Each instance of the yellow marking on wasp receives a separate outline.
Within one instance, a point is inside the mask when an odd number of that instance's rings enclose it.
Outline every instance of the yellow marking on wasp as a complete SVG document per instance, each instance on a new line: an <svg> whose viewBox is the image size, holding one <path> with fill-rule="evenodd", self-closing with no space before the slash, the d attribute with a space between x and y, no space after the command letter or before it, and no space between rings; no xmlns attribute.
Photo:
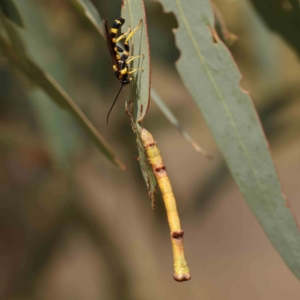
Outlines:
<svg viewBox="0 0 300 300"><path fill-rule="evenodd" d="M116 23L118 24L122 24L119 20L115 20Z"/></svg>
<svg viewBox="0 0 300 300"><path fill-rule="evenodd" d="M129 75L139 70L143 70L142 71L144 70L142 68L138 68L136 69L131 69L128 73Z"/></svg>
<svg viewBox="0 0 300 300"><path fill-rule="evenodd" d="M184 233L180 225L180 221L177 209L176 202L168 176L165 167L164 163L159 150L153 137L144 127L141 131L141 138L150 164L152 168L162 194L162 195L166 209L168 221L170 229L173 253L174 265L174 270L175 272L173 278L177 281L185 281L190 280L191 277L189 271L185 258L183 244L183 235Z"/></svg>
<svg viewBox="0 0 300 300"><path fill-rule="evenodd" d="M123 68L125 69L122 69L120 73L123 75L127 74L128 71L127 68Z"/></svg>
<svg viewBox="0 0 300 300"><path fill-rule="evenodd" d="M118 29L115 28L111 28L111 32L117 34L118 30Z"/></svg>
<svg viewBox="0 0 300 300"><path fill-rule="evenodd" d="M126 61L128 65L131 61L132 61L137 58L144 57L144 54L138 56L134 56L128 57L127 61Z"/></svg>

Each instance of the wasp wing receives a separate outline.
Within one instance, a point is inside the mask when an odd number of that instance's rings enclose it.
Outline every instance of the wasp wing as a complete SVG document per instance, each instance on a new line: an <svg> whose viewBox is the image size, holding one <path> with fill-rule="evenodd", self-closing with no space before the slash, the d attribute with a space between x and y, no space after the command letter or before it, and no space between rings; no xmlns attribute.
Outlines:
<svg viewBox="0 0 300 300"><path fill-rule="evenodd" d="M113 64L118 65L117 59L116 58L116 54L114 48L114 46L111 40L110 29L109 25L107 20L103 20L104 33L108 48L113 62Z"/></svg>

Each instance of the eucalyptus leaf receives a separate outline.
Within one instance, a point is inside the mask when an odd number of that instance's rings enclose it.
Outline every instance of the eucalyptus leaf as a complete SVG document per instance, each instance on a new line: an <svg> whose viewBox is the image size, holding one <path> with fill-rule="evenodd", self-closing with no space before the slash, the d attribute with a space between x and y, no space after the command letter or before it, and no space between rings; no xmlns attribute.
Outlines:
<svg viewBox="0 0 300 300"><path fill-rule="evenodd" d="M142 129L138 123L136 132L137 139L136 139L138 147L139 158L139 162L144 180L145 180L148 191L148 193L152 201L151 206L152 204L152 209L155 210L155 197L157 182L156 178L154 174L151 166L149 163L147 155L140 136L140 133Z"/></svg>
<svg viewBox="0 0 300 300"><path fill-rule="evenodd" d="M296 276L300 278L300 234L288 201L283 194L276 170L269 151L269 147L264 135L261 125L249 94L240 87L241 76L230 54L226 48L220 41L214 31L214 20L209 0L160 0L166 10L174 13L178 22L178 28L175 32L176 41L181 54L180 58L176 65L183 81L199 107L221 151L234 178L246 201L260 223L268 237L285 262Z"/></svg>
<svg viewBox="0 0 300 300"><path fill-rule="evenodd" d="M126 31L129 25L132 31L141 21L141 25L139 28L130 40L130 55L135 56L144 55L144 57L133 60L129 68L138 69L143 69L132 74L133 79L130 88L128 100L134 102L134 107L133 116L134 122L141 122L146 115L150 102L150 86L151 80L150 76L151 72L150 67L150 50L148 36L147 25L144 2L140 0L127 0L123 2L121 13L121 16L125 19L125 23L123 26L123 31Z"/></svg>

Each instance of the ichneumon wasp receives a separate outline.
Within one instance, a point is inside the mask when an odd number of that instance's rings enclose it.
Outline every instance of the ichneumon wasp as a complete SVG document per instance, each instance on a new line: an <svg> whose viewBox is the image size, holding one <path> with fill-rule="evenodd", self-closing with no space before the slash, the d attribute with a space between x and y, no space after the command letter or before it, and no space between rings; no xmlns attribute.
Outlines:
<svg viewBox="0 0 300 300"><path fill-rule="evenodd" d="M129 63L135 59L143 56L144 55L134 56L130 56L129 51L129 41L140 26L142 22L142 19L132 32L129 27L127 31L123 34L117 37L118 30L121 28L125 21L125 19L121 18L117 18L110 29L107 19L103 21L104 32L108 48L112 59L113 65L113 70L115 75L121 82L121 87L108 113L107 118L107 124L108 122L109 116L115 104L122 89L133 80L128 76L138 70L143 70L141 69L129 69ZM124 45L124 49L116 44L125 38Z"/></svg>

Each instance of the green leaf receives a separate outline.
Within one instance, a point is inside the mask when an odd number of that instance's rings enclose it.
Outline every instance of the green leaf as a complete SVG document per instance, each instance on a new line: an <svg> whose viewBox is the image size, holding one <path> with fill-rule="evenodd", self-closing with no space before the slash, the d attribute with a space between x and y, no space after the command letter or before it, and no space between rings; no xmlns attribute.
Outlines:
<svg viewBox="0 0 300 300"><path fill-rule="evenodd" d="M14 0L1 0L0 3L2 10L6 17L8 18L16 24L21 27L24 27L24 24L20 14L16 6L13 1Z"/></svg>
<svg viewBox="0 0 300 300"><path fill-rule="evenodd" d="M140 0L127 0L123 2L121 14L125 21L125 23L122 28L124 32L126 31L128 26L130 26L132 31L139 23L142 19L142 24L130 40L130 55L135 56L144 55L143 58L136 59L131 63L130 67L135 69L138 68L143 68L143 71L138 71L132 74L133 80L129 87L130 89L128 100L134 102L133 118L135 123L142 121L146 114L150 103L150 53L148 35L147 25L144 2Z"/></svg>
<svg viewBox="0 0 300 300"><path fill-rule="evenodd" d="M141 132L142 128L138 122L135 125L134 120L132 114L132 105L128 105L128 101L125 104L127 114L129 115L131 122L132 128L134 132L136 135L136 140L138 148L138 154L139 152L138 160L141 168L142 174L146 184L148 191L148 193L152 201L152 209L155 210L155 195L156 191L157 181L152 168L148 160L148 157L141 138Z"/></svg>
<svg viewBox="0 0 300 300"><path fill-rule="evenodd" d="M130 91L127 101L130 105L130 112L127 107L127 113L131 116L132 127L136 134L139 154L139 161L141 168L152 202L153 209L155 209L155 202L154 195L157 182L152 169L148 161L146 153L140 137L141 128L140 124L147 112L150 101L150 58L148 34L145 11L144 2L139 0L127 0L123 2L121 14L125 21L123 28L124 33L127 29L128 25L133 31L142 19L142 24L130 40L130 55L135 56L144 55L144 57L134 60L130 67L133 68L143 68L144 72L138 71L132 74L133 79L130 85Z"/></svg>
<svg viewBox="0 0 300 300"><path fill-rule="evenodd" d="M72 99L59 85L51 76L43 71L31 60L26 56L14 51L14 50L1 35L0 38L0 49L15 67L25 74L25 76L42 89L59 105L64 108L69 110L85 130L99 150L110 160L124 170L125 167L115 156L97 130Z"/></svg>
<svg viewBox="0 0 300 300"><path fill-rule="evenodd" d="M198 145L182 127L178 120L168 107L157 94L155 90L151 88L151 96L154 101L172 125L175 126L182 135L185 140L190 143L195 150L203 156L209 159L212 159L212 156L209 154Z"/></svg>
<svg viewBox="0 0 300 300"><path fill-rule="evenodd" d="M91 1L87 0L70 0L71 4L72 2L76 8L89 20L98 32L99 33L102 35L103 35L102 26L102 21L99 14L97 10Z"/></svg>
<svg viewBox="0 0 300 300"><path fill-rule="evenodd" d="M140 133L142 129L139 124L137 124L136 137L137 137L136 141L137 141L139 156L139 162L143 176L144 180L145 180L148 191L148 193L152 201L152 209L155 210L155 197L157 182L156 178L153 172L153 170L148 160L148 158L140 136Z"/></svg>
<svg viewBox="0 0 300 300"><path fill-rule="evenodd" d="M282 193L281 187L260 122L258 118L249 94L240 88L241 76L230 54L224 45L219 40L215 40L212 36L214 24L210 1L206 0L160 0L167 10L175 13L179 26L175 33L177 44L182 54L177 64L177 68L185 84L201 111L224 156L230 170L245 199L259 221L268 237L291 270L299 279L300 275L300 235L295 219L286 199Z"/></svg>
<svg viewBox="0 0 300 300"><path fill-rule="evenodd" d="M272 0L251 0L253 5L264 21L270 29L276 32L291 45L298 54L298 57L300 54L300 41L299 37L300 33L300 5L299 0L282 0L278 1Z"/></svg>

